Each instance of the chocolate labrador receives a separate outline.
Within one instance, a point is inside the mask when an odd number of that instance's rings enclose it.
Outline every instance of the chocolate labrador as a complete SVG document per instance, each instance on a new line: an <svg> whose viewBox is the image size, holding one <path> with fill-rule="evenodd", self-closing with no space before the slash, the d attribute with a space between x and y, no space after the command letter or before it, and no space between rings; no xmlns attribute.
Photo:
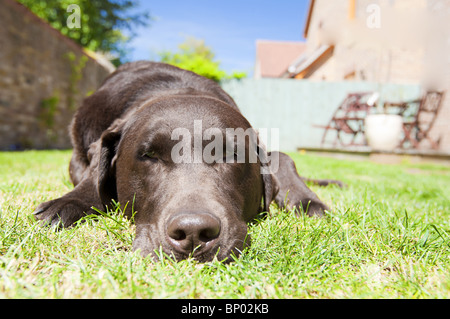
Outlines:
<svg viewBox="0 0 450 319"><path fill-rule="evenodd" d="M192 256L200 261L209 261L216 257L220 260L229 260L232 253L238 255L249 242L246 225L262 212L267 211L273 199L280 206L296 207L310 215L322 216L328 208L305 184L299 175L291 158L285 154L276 152L267 153L256 134L248 134L241 139L229 135L229 129L253 132L251 126L241 113L233 100L218 84L194 73L161 63L140 61L122 65L106 79L100 88L85 100L74 116L71 126L73 153L69 168L74 189L60 198L40 204L34 213L37 219L58 227L68 227L88 214L96 214L92 207L104 209L115 201L121 203L127 217L134 215L136 234L132 249L140 249L143 256L153 254L160 249L179 260ZM238 147L244 151L243 155L237 152ZM214 147L209 145L215 140Z"/></svg>

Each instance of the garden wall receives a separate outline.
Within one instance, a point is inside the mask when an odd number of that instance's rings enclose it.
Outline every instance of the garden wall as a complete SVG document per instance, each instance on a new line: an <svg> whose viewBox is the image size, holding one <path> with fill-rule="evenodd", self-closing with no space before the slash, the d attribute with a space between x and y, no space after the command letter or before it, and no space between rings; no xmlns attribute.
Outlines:
<svg viewBox="0 0 450 319"><path fill-rule="evenodd" d="M75 110L85 96L99 87L101 83L111 70L86 54L81 47L68 38L62 35L22 5L12 0L0 0L0 20L1 24L0 33L0 149L5 150L23 149L62 148L71 148L68 130L68 126Z"/></svg>

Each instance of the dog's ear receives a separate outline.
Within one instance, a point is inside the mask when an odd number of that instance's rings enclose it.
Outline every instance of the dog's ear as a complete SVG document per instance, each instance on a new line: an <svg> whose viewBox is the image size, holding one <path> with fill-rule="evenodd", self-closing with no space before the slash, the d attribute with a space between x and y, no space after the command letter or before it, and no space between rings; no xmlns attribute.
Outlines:
<svg viewBox="0 0 450 319"><path fill-rule="evenodd" d="M280 189L278 180L272 170L272 160L270 154L265 151L263 147L258 146L258 152L261 164L261 172L263 183L264 190L263 209L262 211L268 212L269 210L270 203L274 200ZM277 161L279 159L274 159Z"/></svg>
<svg viewBox="0 0 450 319"><path fill-rule="evenodd" d="M102 202L105 206L110 205L112 200L117 201L116 172L116 163L118 146L122 135L123 121L116 121L101 135L100 150L100 155L98 165L98 193Z"/></svg>

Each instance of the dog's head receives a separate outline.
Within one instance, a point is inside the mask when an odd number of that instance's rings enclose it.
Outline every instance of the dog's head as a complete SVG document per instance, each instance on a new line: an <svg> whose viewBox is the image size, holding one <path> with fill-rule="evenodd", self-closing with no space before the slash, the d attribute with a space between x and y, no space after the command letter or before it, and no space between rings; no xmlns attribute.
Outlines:
<svg viewBox="0 0 450 319"><path fill-rule="evenodd" d="M131 114L116 122L102 135L100 156L98 168L98 191L103 203L110 206L112 198L123 205L128 202L126 214L131 215L131 207L135 212L136 234L133 249L140 249L143 255L151 254L160 249L179 260L192 256L200 261L210 261L216 256L220 260L229 260L232 253L238 255L249 242L247 234L247 223L253 219L262 211L266 211L277 191L277 182L266 166L265 150L259 145L257 137L247 120L236 110L224 102L206 96L171 96L147 103Z"/></svg>

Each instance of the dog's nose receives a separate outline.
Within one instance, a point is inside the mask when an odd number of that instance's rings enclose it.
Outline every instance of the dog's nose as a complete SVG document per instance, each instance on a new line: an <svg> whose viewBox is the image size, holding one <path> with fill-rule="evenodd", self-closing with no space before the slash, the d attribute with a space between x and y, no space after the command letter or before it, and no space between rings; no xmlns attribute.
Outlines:
<svg viewBox="0 0 450 319"><path fill-rule="evenodd" d="M198 213L182 212L184 213L179 213L172 217L167 224L167 233L170 245L178 251L185 254L189 254L193 252L204 252L214 247L214 244L219 236L221 228L220 220L214 216L208 213Z"/></svg>

